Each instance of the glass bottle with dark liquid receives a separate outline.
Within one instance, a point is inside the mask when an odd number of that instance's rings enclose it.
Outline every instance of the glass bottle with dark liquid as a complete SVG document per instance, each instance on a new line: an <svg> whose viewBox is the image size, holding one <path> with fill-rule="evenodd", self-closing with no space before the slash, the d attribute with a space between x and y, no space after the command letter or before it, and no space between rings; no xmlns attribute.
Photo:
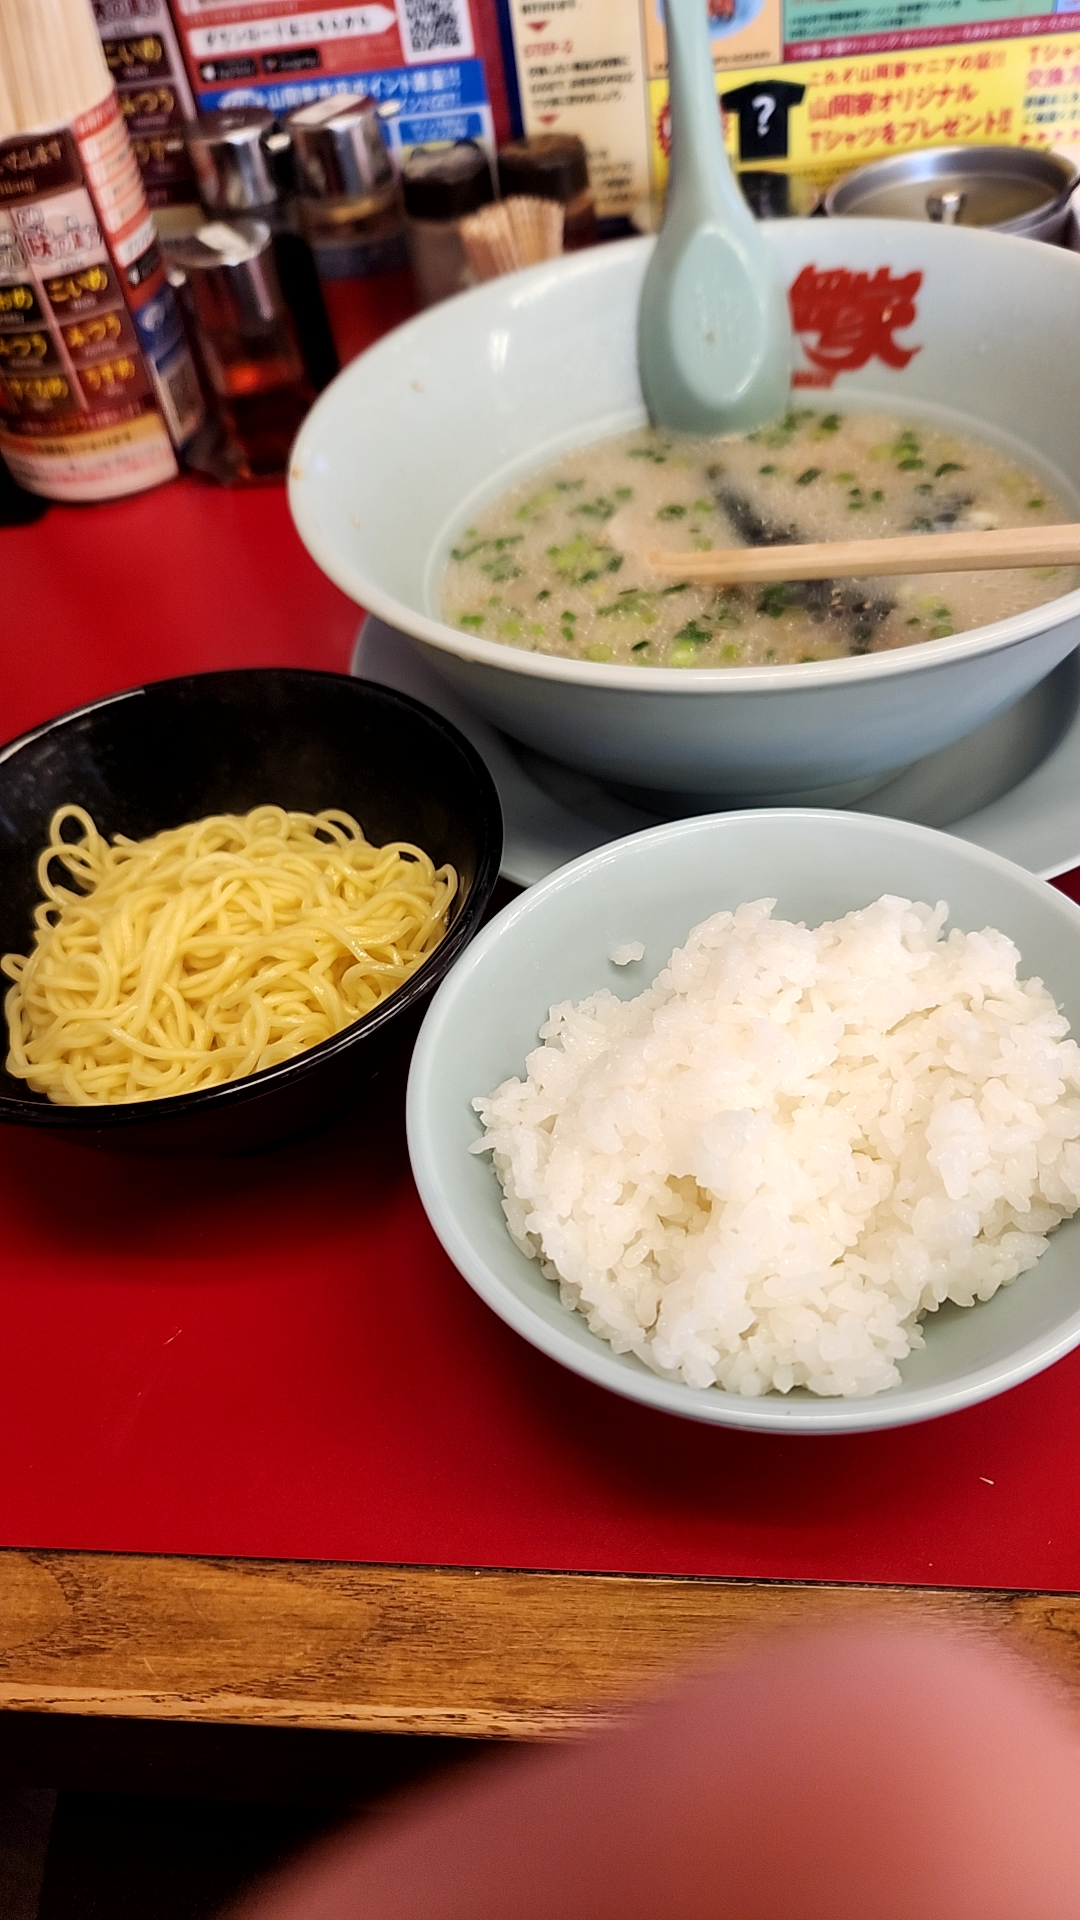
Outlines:
<svg viewBox="0 0 1080 1920"><path fill-rule="evenodd" d="M339 369L339 360L312 249L301 230L298 206L292 187L294 168L290 139L266 108L250 107L202 112L184 128L186 148L197 179L200 200L209 218L233 222L236 218L262 220L270 229L277 277L311 384L320 392Z"/></svg>
<svg viewBox="0 0 1080 1920"><path fill-rule="evenodd" d="M291 444L315 396L285 306L275 265L270 228L260 220L209 221L193 235L170 246L171 267L183 276L185 304L194 325L204 373L228 437L225 457L231 478L242 481L280 477L286 469Z"/></svg>

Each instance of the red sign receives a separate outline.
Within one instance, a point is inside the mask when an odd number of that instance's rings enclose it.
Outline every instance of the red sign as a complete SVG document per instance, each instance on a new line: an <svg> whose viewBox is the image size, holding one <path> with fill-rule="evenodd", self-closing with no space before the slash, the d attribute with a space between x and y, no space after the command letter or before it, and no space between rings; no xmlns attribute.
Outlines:
<svg viewBox="0 0 1080 1920"><path fill-rule="evenodd" d="M830 387L838 373L859 370L875 357L897 371L906 367L920 348L898 346L893 334L912 325L917 316L915 297L922 283L922 273L917 271L894 279L888 267L879 268L873 275L844 268L820 269L807 265L788 290L792 321L811 367L794 372L794 387Z"/></svg>

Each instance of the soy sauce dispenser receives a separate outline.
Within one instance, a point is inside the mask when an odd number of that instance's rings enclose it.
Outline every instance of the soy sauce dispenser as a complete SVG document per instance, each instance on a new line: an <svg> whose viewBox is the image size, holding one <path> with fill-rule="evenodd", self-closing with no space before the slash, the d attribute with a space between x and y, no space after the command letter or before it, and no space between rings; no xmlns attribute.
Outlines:
<svg viewBox="0 0 1080 1920"><path fill-rule="evenodd" d="M228 484L280 478L285 471L292 443L314 397L279 283L272 232L263 220L238 218L227 221L211 221L169 247L170 275L181 294L215 412L214 430L189 456L191 463Z"/></svg>
<svg viewBox="0 0 1080 1920"><path fill-rule="evenodd" d="M383 135L381 111L373 97L343 92L296 109L283 123L291 144L300 227L312 249L341 357L346 361L378 335L416 311L416 295L409 267L401 180Z"/></svg>
<svg viewBox="0 0 1080 1920"><path fill-rule="evenodd" d="M202 208L220 220L258 220L269 229L276 279L293 324L308 380L320 392L339 369L339 360L312 251L300 228L289 192L290 142L269 111L258 106L203 113L185 126L185 142L196 176Z"/></svg>

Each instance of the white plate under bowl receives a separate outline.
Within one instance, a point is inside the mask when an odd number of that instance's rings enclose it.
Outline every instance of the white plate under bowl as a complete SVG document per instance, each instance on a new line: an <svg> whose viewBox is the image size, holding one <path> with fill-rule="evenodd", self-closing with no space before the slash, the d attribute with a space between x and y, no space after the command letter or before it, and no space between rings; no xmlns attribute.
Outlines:
<svg viewBox="0 0 1080 1920"><path fill-rule="evenodd" d="M1012 708L966 738L911 765L859 803L855 809L949 830L1048 879L1080 864L1080 657L1075 652ZM655 823L658 815L610 792L592 777L563 766L507 738L462 701L408 637L371 616L360 627L351 672L416 697L458 727L481 753L497 785L504 814L503 874L520 885L531 885L575 857Z"/></svg>
<svg viewBox="0 0 1080 1920"><path fill-rule="evenodd" d="M1023 974L1040 976L1080 1032L1080 909L1018 866L957 837L893 819L830 811L772 809L731 812L663 824L578 859L519 896L481 932L453 967L432 1003L414 1051L407 1104L409 1147L418 1190L434 1229L459 1271L493 1310L541 1351L597 1384L658 1409L701 1421L779 1433L830 1434L897 1426L953 1412L995 1395L1038 1372L1080 1344L1080 1212L1056 1230L1037 1266L988 1301L963 1310L947 1306L926 1319L924 1348L900 1363L901 1383L877 1395L850 1399L814 1396L802 1389L752 1398L659 1376L591 1333L583 1317L561 1305L557 1287L510 1240L490 1159L469 1151L481 1132L470 1101L521 1071L551 1005L605 988L626 999L649 984L692 926L711 913L763 895L778 898L778 917L820 924L886 893L949 903L953 926L1002 928L1021 950ZM644 958L620 969L608 957L613 944L641 941Z"/></svg>

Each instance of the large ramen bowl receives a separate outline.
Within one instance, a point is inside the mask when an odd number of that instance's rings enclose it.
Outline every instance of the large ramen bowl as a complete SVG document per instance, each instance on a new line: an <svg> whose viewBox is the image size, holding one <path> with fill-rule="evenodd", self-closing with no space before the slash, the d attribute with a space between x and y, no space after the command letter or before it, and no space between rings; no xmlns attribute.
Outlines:
<svg viewBox="0 0 1080 1920"><path fill-rule="evenodd" d="M660 1410L707 1422L779 1433L827 1434L901 1425L956 1411L1016 1385L1080 1344L1080 1213L1057 1229L1037 1265L988 1301L963 1309L946 1305L924 1322L925 1346L900 1363L901 1383L871 1397L823 1399L801 1389L753 1398L661 1377L591 1332L583 1316L561 1305L558 1288L509 1238L490 1155L469 1152L483 1130L470 1102L523 1070L551 1005L606 989L626 1000L644 990L694 925L715 911L768 895L778 898L778 916L817 925L889 893L950 906L950 925L970 930L993 925L1012 937L1021 954L1021 977L1041 976L1080 1033L1080 909L1045 883L994 854L948 835L887 818L822 810L755 809L664 824L585 855L525 892L484 929L444 982L429 1009L413 1056L408 1099L409 1147L421 1199L450 1258L487 1305L542 1352L598 1385ZM612 947L642 942L642 960L619 967L608 958Z"/></svg>
<svg viewBox="0 0 1080 1920"><path fill-rule="evenodd" d="M652 241L640 240L579 252L446 301L397 330L354 362L324 393L301 429L292 460L290 500L298 531L318 563L346 593L415 640L454 689L512 737L609 782L700 795L855 798L899 767L971 732L1015 701L1080 642L1080 592L961 635L862 657L789 665L709 669L607 665L525 651L453 629L439 617L439 582L450 546L480 508L529 473L568 451L644 421L635 357L635 308ZM867 407L970 427L1040 471L1080 517L1080 384L1071 373L1080 352L1080 257L983 231L868 219L848 222L778 221L766 224L801 326L797 402L837 409Z"/></svg>
<svg viewBox="0 0 1080 1920"><path fill-rule="evenodd" d="M242 813L266 804L313 812L332 807L353 813L373 843L407 840L456 868L461 884L445 938L399 990L343 1031L280 1065L215 1087L140 1103L61 1106L0 1070L0 1122L47 1129L86 1145L150 1154L225 1154L251 1151L309 1131L353 1105L400 1043L412 1036L427 999L479 926L499 870L502 841L500 803L487 770L462 734L414 700L369 683L315 671L269 668L204 674L149 684L64 715L0 749L0 952L30 952L38 890L37 864L55 808L72 803L88 809L102 834L140 838L219 812Z"/></svg>

